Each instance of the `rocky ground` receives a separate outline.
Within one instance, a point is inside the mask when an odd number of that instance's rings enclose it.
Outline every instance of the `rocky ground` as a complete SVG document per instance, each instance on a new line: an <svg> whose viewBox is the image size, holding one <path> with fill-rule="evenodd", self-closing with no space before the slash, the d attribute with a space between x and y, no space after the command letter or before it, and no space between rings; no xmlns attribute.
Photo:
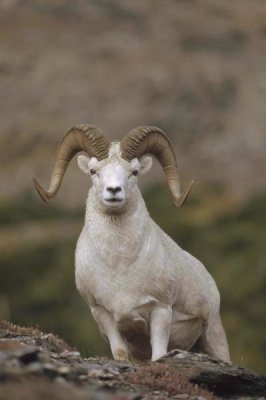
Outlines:
<svg viewBox="0 0 266 400"><path fill-rule="evenodd" d="M0 400L9 400L54 399L58 400L69 398L76 400L91 399L99 400L184 399L206 399L210 400L218 398L229 399L246 399L266 399L266 378L258 375L249 370L233 365L229 365L202 354L197 354L176 350L169 353L158 362L154 363L137 364L133 362L119 362L103 358L82 358L79 352L67 345L63 340L52 334L45 334L37 329L20 327L4 321L0 321Z"/></svg>

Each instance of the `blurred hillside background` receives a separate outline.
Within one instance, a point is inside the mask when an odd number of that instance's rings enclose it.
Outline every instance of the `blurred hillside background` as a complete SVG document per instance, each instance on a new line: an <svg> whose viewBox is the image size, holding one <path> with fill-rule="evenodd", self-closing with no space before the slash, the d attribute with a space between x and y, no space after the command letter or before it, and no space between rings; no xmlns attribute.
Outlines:
<svg viewBox="0 0 266 400"><path fill-rule="evenodd" d="M100 336L87 308L76 291L74 281L74 248L82 224L88 186L87 178L79 172L75 160L71 164L56 200L47 206L35 194L30 178L32 173L47 187L56 146L64 132L77 123L92 123L102 128L110 139L119 139L137 125L157 125L168 133L175 145L183 184L192 178L197 182L186 206L179 211L174 207L158 163L142 183L146 202L153 217L180 245L203 261L217 282L222 298L221 311L234 362L265 373L266 329L265 297L266 287L266 236L265 232L266 202L265 172L266 168L266 2L262 0L133 0L0 0L0 310L0 317L17 323L38 325L41 329L59 334L88 356L108 354L108 345Z"/></svg>

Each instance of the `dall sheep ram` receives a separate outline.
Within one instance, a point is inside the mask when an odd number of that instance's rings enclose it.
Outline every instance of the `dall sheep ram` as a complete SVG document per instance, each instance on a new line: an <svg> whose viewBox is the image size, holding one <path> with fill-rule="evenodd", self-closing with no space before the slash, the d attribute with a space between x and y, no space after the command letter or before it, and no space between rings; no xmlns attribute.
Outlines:
<svg viewBox="0 0 266 400"><path fill-rule="evenodd" d="M91 125L77 125L65 134L59 145L51 178L49 190L45 191L33 177L35 187L43 200L47 201L56 195L70 160L80 151L85 151L88 156L82 155L78 156L78 164L81 170L92 177L92 185L89 191L86 206L85 224L77 243L75 258L75 275L77 288L81 295L89 306L102 334L108 338L114 359L119 360L127 360L130 352L135 358L143 360L148 359L156 360L173 348L201 351L230 363L227 340L219 315L220 299L219 292L213 279L202 264L194 257L179 247L151 218L137 184L138 176L146 173L152 167L152 159L148 154L155 156L162 167L176 206L181 206L188 197L193 181L181 195L175 152L169 139L163 131L155 127L139 127L131 131L119 142L110 143L99 129Z"/></svg>

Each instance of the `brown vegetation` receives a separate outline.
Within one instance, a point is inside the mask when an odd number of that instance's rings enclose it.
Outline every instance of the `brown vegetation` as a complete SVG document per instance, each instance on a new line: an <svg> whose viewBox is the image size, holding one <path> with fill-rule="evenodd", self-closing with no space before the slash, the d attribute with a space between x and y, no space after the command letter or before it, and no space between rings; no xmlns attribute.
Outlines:
<svg viewBox="0 0 266 400"><path fill-rule="evenodd" d="M69 346L65 341L57 336L58 335L44 333L36 327L29 326L25 327L26 326L20 326L4 320L0 320L0 337L4 337L7 338L17 336L21 337L26 336L33 338L41 339L43 344L50 349L54 349L54 351L62 351L66 350L70 351L74 351L76 350L73 346ZM12 342L7 341L7 347L12 346Z"/></svg>
<svg viewBox="0 0 266 400"><path fill-rule="evenodd" d="M197 385L190 383L186 376L185 376L172 367L164 364L154 363L150 363L150 364L139 367L134 371L129 373L126 377L127 380L132 383L138 385L143 385L147 387L153 391L159 390L164 392L170 396L173 396L181 394L186 394L189 396L200 396L208 400L214 400L216 397L211 393L207 390Z"/></svg>

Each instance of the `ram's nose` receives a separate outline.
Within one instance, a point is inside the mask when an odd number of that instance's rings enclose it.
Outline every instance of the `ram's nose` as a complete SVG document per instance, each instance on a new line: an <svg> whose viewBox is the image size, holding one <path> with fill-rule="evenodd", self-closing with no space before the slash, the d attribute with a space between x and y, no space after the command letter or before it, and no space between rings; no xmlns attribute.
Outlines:
<svg viewBox="0 0 266 400"><path fill-rule="evenodd" d="M109 186L108 188L107 186L107 191L115 195L116 194L122 191L122 190L121 186L117 186L113 187Z"/></svg>

